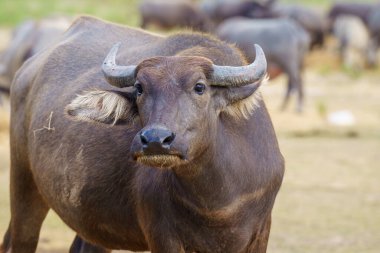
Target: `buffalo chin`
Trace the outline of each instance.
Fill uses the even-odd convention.
[[[142,164],[147,166],[154,167],[162,169],[166,168],[170,168],[184,164],[186,161],[179,156],[177,155],[144,155],[136,157],[136,161]]]

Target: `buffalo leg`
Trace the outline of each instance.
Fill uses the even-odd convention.
[[[294,89],[293,84],[290,80],[290,78],[288,81],[286,93],[281,107],[281,110],[285,110],[287,108],[289,101],[290,96],[292,92]]]
[[[297,102],[296,108],[297,112],[301,113],[303,110],[304,96],[303,83],[302,78],[300,75],[298,78],[297,89],[298,93]]]
[[[366,60],[368,67],[375,67],[377,64],[377,51],[379,47],[379,38],[375,37],[373,37],[372,39],[371,37],[366,53]]]
[[[284,110],[287,108],[289,101],[291,95],[296,91],[298,92],[298,97],[297,102],[296,109],[298,112],[302,112],[303,108],[303,101],[304,97],[302,80],[301,77],[300,68],[296,64],[292,64],[292,66],[284,66],[285,72],[287,73],[288,77],[288,82],[286,94],[282,104],[281,109]]]
[[[142,29],[146,29],[147,27],[148,22],[147,22],[146,18],[142,17],[141,23],[140,26]]]
[[[11,221],[10,226],[4,238],[3,247],[7,247],[3,251],[14,253],[34,253],[36,250],[38,242],[40,230],[43,222],[48,212],[49,208],[44,201],[39,192],[36,186],[31,173],[27,167],[18,165],[16,160],[11,158],[12,165],[11,168],[10,186],[11,200]],[[10,243],[10,250],[9,247],[9,241]]]
[[[157,221],[152,223],[157,225],[154,227],[146,227],[145,236],[146,239],[151,253],[186,253],[186,252],[182,245],[177,239],[177,238],[171,235],[170,232],[163,232],[158,236],[151,232],[154,231],[168,231],[165,226],[165,225],[159,223],[163,221]],[[159,229],[156,228],[161,228]]]
[[[165,243],[167,244],[159,244],[149,245],[151,249],[151,253],[185,253],[185,251],[183,247],[178,244],[174,242],[174,243],[169,240],[170,241]]]
[[[70,248],[70,249],[69,253],[108,253],[112,251],[96,246],[91,244],[85,241],[77,235],[74,240]]]
[[[9,225],[8,229],[5,234],[4,236],[2,245],[0,245],[0,253],[5,253],[9,251],[11,246],[11,234],[10,236],[11,231],[10,226],[12,225]]]
[[[291,94],[294,92],[296,85],[297,82],[295,73],[296,73],[295,69],[295,65],[288,62],[279,62],[279,65],[282,70],[283,68],[284,73],[288,76],[288,80],[287,85],[285,96],[282,103],[281,108],[282,111],[284,111],[288,106]]]
[[[254,238],[249,245],[247,252],[248,253],[265,253],[267,250],[267,246],[270,232],[271,222],[271,217],[269,214],[269,216],[266,220],[262,225],[260,229],[254,236]]]

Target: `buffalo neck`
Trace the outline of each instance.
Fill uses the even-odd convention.
[[[244,125],[239,122],[232,122],[231,117],[219,118],[216,134],[213,137],[208,148],[193,162],[179,169],[182,171],[193,171],[194,173],[187,174],[179,173],[175,173],[176,186],[173,190],[173,194],[178,196],[183,202],[184,198],[187,205],[208,210],[223,209],[234,201],[237,197],[249,194],[255,191],[252,187],[252,173],[255,173],[251,163],[254,163],[254,157],[247,157],[246,152],[249,152],[250,141],[245,138],[252,138],[252,136],[242,136],[238,133],[244,133],[248,132],[242,128],[253,124],[247,124],[253,120],[249,119]],[[254,130],[250,135],[254,134]]]

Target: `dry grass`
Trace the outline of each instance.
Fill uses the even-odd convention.
[[[269,252],[289,253],[314,252],[348,253],[361,252],[377,252],[380,248],[380,211],[380,196],[379,192],[380,176],[378,161],[380,143],[378,139],[365,138],[361,139],[307,138],[280,138],[280,144],[287,161],[287,170],[284,182],[275,207],[273,215],[274,219],[269,247]]]

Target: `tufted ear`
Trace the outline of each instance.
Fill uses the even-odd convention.
[[[69,116],[82,121],[94,121],[107,124],[111,124],[113,125],[119,122],[126,121],[132,121],[136,113],[134,101],[132,94],[113,91],[97,90],[85,92],[72,100],[71,103],[66,106],[65,111]]]
[[[262,99],[261,93],[259,89],[262,84],[267,82],[268,78],[265,76],[264,80],[260,80],[259,82],[251,84],[246,86],[234,88],[222,88],[216,89],[217,106],[218,106],[220,111],[228,114],[237,119],[245,119],[249,118],[256,108],[259,107],[260,102]]]

